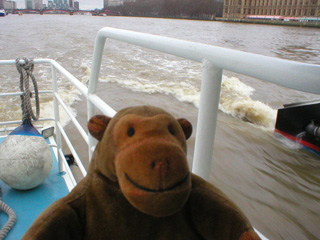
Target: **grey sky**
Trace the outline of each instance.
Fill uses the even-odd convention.
[[[103,8],[103,0],[78,0],[80,7],[80,9],[88,9]],[[25,0],[12,0],[15,1],[17,4],[17,8],[25,8]],[[43,3],[46,4],[47,4],[47,0],[43,0]]]

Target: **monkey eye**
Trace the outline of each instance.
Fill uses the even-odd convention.
[[[168,128],[169,132],[173,135],[175,135],[175,132],[172,125],[169,125]]]
[[[132,137],[135,133],[135,129],[133,127],[129,127],[127,131],[127,135],[130,137]]]

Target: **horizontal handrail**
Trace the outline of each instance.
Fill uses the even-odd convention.
[[[148,48],[198,62],[202,62],[205,59],[213,63],[213,65],[220,68],[280,85],[286,87],[310,93],[320,94],[320,86],[319,82],[320,70],[320,65],[302,63],[240,51],[199,43],[192,42],[166,37],[131,31],[106,27],[101,29],[98,33],[95,46],[93,63],[89,88],[89,92],[95,92],[101,61],[105,40],[106,38],[110,38],[124,42]]]
[[[8,125],[17,124],[21,124],[22,122],[22,120],[19,120],[15,121],[10,121],[0,122],[0,126],[3,125]],[[36,121],[55,121],[55,119],[53,118],[41,118]]]
[[[16,96],[23,95],[23,92],[12,92],[10,93],[0,93],[0,97],[11,96]],[[38,93],[42,94],[47,93],[51,93],[52,95],[53,91],[51,90],[41,90],[43,91],[38,91]],[[33,91],[30,92],[33,94],[35,94],[35,92]]]

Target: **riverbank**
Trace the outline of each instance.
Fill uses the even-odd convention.
[[[228,22],[241,23],[258,24],[275,25],[286,26],[307,27],[316,28],[320,28],[320,22],[308,22],[292,21],[274,20],[252,19],[231,19],[219,17],[215,17],[212,15],[190,16],[155,16],[150,15],[146,16],[121,16],[124,17],[132,17],[153,18],[174,19],[192,20],[209,21],[217,21]]]
[[[205,15],[207,16],[196,16],[192,17],[186,16],[121,16],[123,17],[154,18],[170,19],[174,19],[179,20],[179,19],[186,20],[190,20],[211,21],[215,21],[228,22],[241,23],[258,24],[275,25],[286,26],[305,27],[316,28],[320,28],[320,22],[311,22],[289,21],[270,20],[256,19],[230,19],[211,16]]]
[[[230,19],[218,17],[216,18],[212,15],[192,16],[194,17],[186,16],[155,16],[151,15],[137,16],[129,15],[131,16],[125,15],[107,15],[106,16],[111,17],[113,16],[118,17],[129,17],[144,18],[177,19],[190,20],[211,21],[217,21],[228,22],[241,23],[260,24],[273,25],[290,26],[303,27],[320,28],[320,22],[310,22],[288,21],[271,20],[255,19]],[[106,15],[93,15],[94,16],[104,16]],[[27,13],[30,14],[40,14],[38,13]],[[55,13],[56,14],[62,14],[60,13]],[[54,14],[54,13],[50,13],[50,14]],[[72,15],[74,14],[69,14]]]
[[[320,22],[308,22],[290,21],[281,21],[275,20],[249,19],[233,19],[219,18],[214,19],[217,21],[230,22],[243,23],[258,24],[277,25],[288,26],[307,27],[320,28]]]

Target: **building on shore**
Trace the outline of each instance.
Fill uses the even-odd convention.
[[[53,6],[57,8],[64,9],[68,9],[70,4],[71,3],[67,0],[53,0]]]
[[[104,8],[118,6],[122,5],[126,2],[135,2],[135,0],[104,0]]]
[[[43,0],[35,0],[33,1],[34,3],[34,9],[39,10],[41,10],[43,7]]]
[[[0,3],[4,4],[2,6],[2,8],[8,11],[12,11],[16,9],[17,7],[17,5],[15,1],[9,1],[5,0]],[[1,10],[1,6],[0,8]]]
[[[268,15],[272,16],[295,17],[320,17],[320,0],[224,0],[223,18],[236,19],[240,19],[245,18],[249,15]]]
[[[74,8],[74,0],[69,0],[69,6],[70,8]]]
[[[74,3],[74,8],[75,10],[79,10],[80,8],[79,7],[79,3],[80,2],[76,1]]]
[[[25,8],[28,9],[34,9],[34,1],[32,0],[25,0]]]
[[[108,7],[117,6],[123,5],[123,2],[125,1],[121,0],[104,0],[104,8]]]

